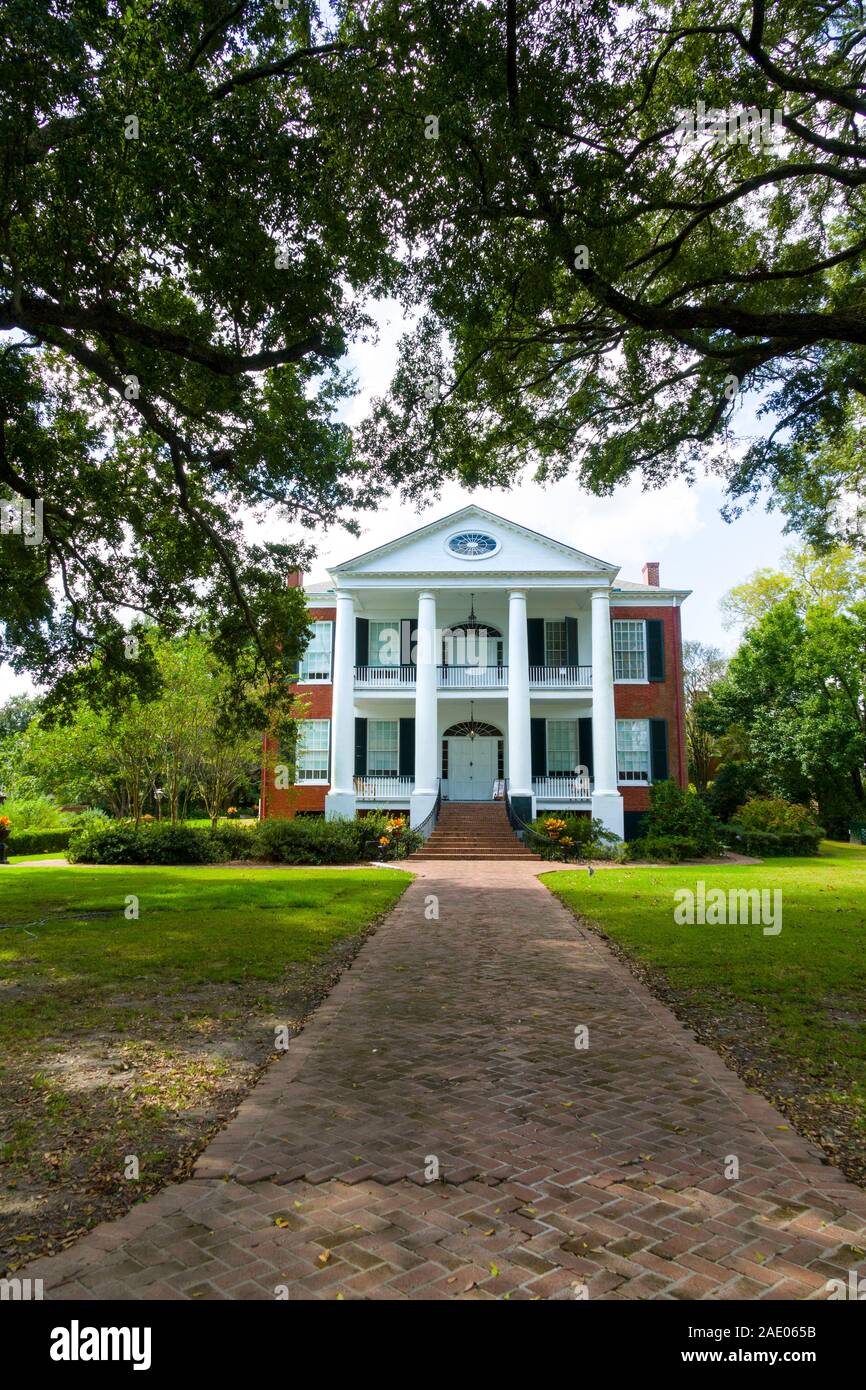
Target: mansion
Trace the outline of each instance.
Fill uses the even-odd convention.
[[[298,690],[308,702],[296,756],[295,787],[278,788],[271,773],[263,777],[261,815],[323,814],[332,819],[375,808],[408,813],[413,826],[426,821],[439,802],[489,802],[507,790],[515,812],[526,822],[542,811],[591,813],[620,836],[635,836],[654,781],[671,778],[686,786],[680,606],[690,591],[662,588],[657,562],[643,565],[643,583],[619,579],[619,567],[472,505],[330,569],[328,584],[305,588],[314,633],[299,670]]]

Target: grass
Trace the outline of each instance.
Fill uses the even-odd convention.
[[[98,1219],[117,1214],[173,1177],[183,1176],[213,1130],[224,1121],[274,1053],[275,1026],[296,1030],[354,953],[366,928],[392,906],[410,882],[409,874],[392,870],[120,866],[69,869],[21,865],[0,876],[0,1267],[61,1246]],[[125,1154],[139,1157],[141,1180],[132,1184],[121,1176]]]
[[[826,842],[818,858],[769,859],[758,865],[687,866],[602,870],[591,878],[583,871],[546,874],[545,884],[575,912],[602,931],[676,1011],[827,1151],[851,1175],[863,1183],[866,1173],[866,847]],[[782,931],[776,936],[765,936],[761,925],[677,925],[674,919],[675,889],[696,889],[699,879],[710,889],[782,889]]]
[[[53,851],[55,852],[36,853],[24,855],[8,855],[8,862],[12,864],[20,864],[43,860],[65,859],[65,851]]]

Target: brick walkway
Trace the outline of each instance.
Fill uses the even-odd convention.
[[[418,878],[284,1058],[275,1064],[199,1161],[195,1177],[95,1230],[64,1254],[34,1262],[23,1274],[43,1278],[48,1298],[547,1298],[737,1298],[822,1298],[825,1283],[860,1265],[866,1237],[866,1194],[848,1182],[692,1035],[537,881],[538,864],[418,863]],[[575,1048],[575,1028],[589,1027],[589,1050]],[[723,1176],[729,1154],[739,1159],[739,1181]],[[438,897],[439,921],[424,916],[430,894]],[[436,1158],[440,1181],[426,1180]]]

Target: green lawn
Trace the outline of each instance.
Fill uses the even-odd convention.
[[[8,862],[12,864],[18,864],[27,863],[44,860],[65,859],[65,852],[61,851],[56,851],[52,852],[38,853],[24,855],[8,855]]]
[[[64,1243],[95,1220],[117,1213],[173,1176],[182,1176],[214,1128],[226,1119],[274,1051],[276,1025],[293,1031],[339,975],[367,927],[392,906],[412,879],[403,871],[366,869],[249,869],[214,867],[32,867],[22,865],[0,872],[0,1268]],[[133,1184],[122,1177],[123,1158],[132,1152],[140,1158],[141,1180]],[[138,920],[124,915],[135,897]]]
[[[818,859],[770,859],[759,865],[689,866],[600,870],[590,878],[585,870],[545,875],[545,885],[613,941],[673,1007],[757,1086],[776,1101],[854,1177],[866,1175],[866,848],[826,842]],[[782,932],[765,936],[761,925],[676,925],[674,890],[687,887],[696,892],[699,879],[707,888],[782,889]]]

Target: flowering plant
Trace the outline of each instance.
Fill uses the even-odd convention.
[[[10,818],[4,815],[0,815],[0,834],[4,834],[10,829],[11,823]]]
[[[562,831],[566,828],[566,824],[565,820],[555,817],[549,817],[544,820],[544,827],[547,834],[551,839],[557,839]]]
[[[234,816],[238,814],[238,808],[234,806],[229,806],[227,809],[227,816]]]

